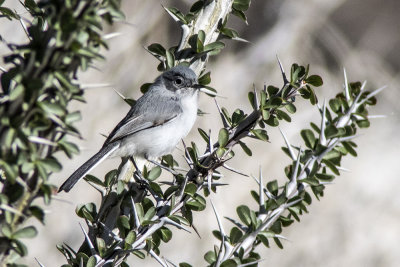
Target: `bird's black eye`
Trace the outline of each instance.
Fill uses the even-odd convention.
[[[180,85],[182,85],[183,81],[181,78],[176,78],[175,80],[175,84]]]

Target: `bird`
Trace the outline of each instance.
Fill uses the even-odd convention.
[[[199,89],[203,87],[198,83],[198,77],[193,70],[186,66],[179,65],[164,72],[156,78],[154,82],[144,94],[139,98],[126,115],[109,134],[100,150],[75,171],[60,187],[58,192],[64,191],[69,192],[75,184],[105,159],[113,157],[128,157],[132,156],[147,159],[155,159],[164,155],[171,153],[179,142],[189,133],[195,122],[197,115]]]

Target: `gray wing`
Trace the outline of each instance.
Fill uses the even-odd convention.
[[[148,92],[140,98],[138,100],[128,113],[123,120],[121,120],[108,137],[104,144],[105,145],[122,139],[128,136],[144,130],[158,126],[175,119],[182,111],[178,101],[174,98],[170,96],[160,94],[154,90]]]

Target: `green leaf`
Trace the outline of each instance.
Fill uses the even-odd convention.
[[[49,158],[51,157],[44,159],[40,161],[41,163],[45,168],[48,172],[58,172],[62,169],[62,165],[54,158]]]
[[[276,111],[275,109],[278,118],[281,119],[283,119],[287,121],[287,122],[291,122],[291,119],[289,115],[283,111],[278,109]]]
[[[239,144],[243,150],[248,156],[252,156],[252,152],[248,146],[244,143],[241,141],[239,141]]]
[[[181,216],[177,215],[172,215],[167,218],[169,218],[174,221],[180,224],[189,225],[190,225],[190,224],[187,219]]]
[[[103,257],[105,254],[107,249],[105,241],[102,238],[96,237],[96,240],[97,248],[101,257]]]
[[[339,130],[333,125],[328,125],[325,130],[325,137],[328,139],[330,139],[334,137],[338,136],[339,132]]]
[[[277,246],[281,249],[283,249],[283,246],[279,239],[280,238],[275,237],[273,238]]]
[[[86,267],[95,267],[97,262],[96,258],[93,254],[93,256],[91,256],[88,260],[86,264]]]
[[[114,170],[109,171],[105,176],[105,178],[104,183],[106,187],[109,187],[117,177],[118,171],[114,169]]]
[[[2,230],[1,228],[3,235],[4,233],[4,236],[11,239],[12,237],[12,232],[11,228],[8,224],[4,224],[2,227]]]
[[[340,173],[338,169],[336,167],[334,163],[329,160],[323,159],[322,162],[323,163],[336,175],[340,175]]]
[[[143,217],[143,221],[150,221],[154,216],[156,212],[156,211],[155,207],[150,207],[147,211],[145,215]]]
[[[205,39],[205,32],[203,30],[199,30],[198,35],[198,40],[201,41],[202,45],[204,43]]]
[[[117,225],[121,228],[130,229],[130,224],[129,219],[126,215],[122,215],[118,217],[117,221]]]
[[[273,97],[271,98],[265,103],[264,108],[278,108],[282,105],[283,101],[284,100],[280,97]],[[261,92],[263,92],[262,90]],[[263,93],[262,95],[264,95]]]
[[[160,232],[160,233],[162,241],[166,243],[170,241],[172,237],[172,231],[169,229],[165,227],[163,227],[159,230]]]
[[[267,90],[269,97],[273,97],[274,96],[279,92],[279,88],[278,88],[274,86],[269,85],[267,88]]]
[[[204,50],[205,52],[215,50],[222,50],[225,46],[225,44],[224,43],[220,41],[217,41],[206,45],[204,48]]]
[[[253,92],[249,92],[248,95],[248,99],[251,105],[254,110],[258,108],[255,106],[255,96]]]
[[[229,140],[229,133],[227,129],[223,128],[221,128],[219,132],[218,139],[219,145],[221,148],[225,147]]]
[[[174,160],[171,154],[166,154],[168,155],[164,155],[162,158],[162,161],[166,163],[168,166],[169,167],[171,168],[175,166],[178,166],[177,162]]]
[[[235,126],[237,125],[246,118],[246,116],[243,111],[244,110],[238,109],[237,109],[233,112],[232,117],[232,125]]]
[[[310,102],[313,106],[314,105],[319,102],[318,101],[318,100],[314,91],[312,88],[309,88],[310,94]]]
[[[240,10],[236,9],[233,9],[232,12],[232,14],[240,18],[241,19],[247,24],[247,18],[244,12]]]
[[[142,252],[137,250],[135,250],[131,253],[133,254],[139,258],[141,259],[145,259],[146,255]]]
[[[153,83],[144,83],[140,88],[140,90],[143,94],[147,92],[148,91],[150,87]]]
[[[28,250],[24,243],[20,242],[22,241],[17,240],[13,240],[12,243],[13,243],[15,247],[15,251],[21,256],[23,257],[27,255],[28,254]]]
[[[175,59],[173,54],[169,51],[167,51],[166,54],[166,63],[167,69],[170,69],[175,66]]]
[[[41,161],[38,161],[34,162],[34,164],[35,168],[39,174],[39,176],[45,180],[47,180],[48,176],[48,173],[44,165]]]
[[[129,232],[125,239],[125,243],[129,244],[129,245],[133,244],[133,243],[136,239],[136,235],[135,230],[134,232],[133,230]]]
[[[312,131],[313,130],[306,129],[301,131],[301,135],[304,141],[306,146],[309,148],[313,149],[315,145],[316,141],[314,134]]]
[[[269,110],[263,109],[262,108],[262,112],[261,116],[262,114],[262,119],[265,121],[269,119],[270,115],[270,114]]]
[[[273,180],[267,183],[267,187],[268,191],[269,191],[274,195],[276,196],[278,192],[278,188],[279,189],[277,180]]]
[[[285,108],[289,113],[294,114],[296,112],[296,108],[295,105],[289,102],[285,105]]]
[[[77,154],[79,153],[79,149],[77,145],[73,143],[69,142],[64,139],[61,139],[58,143],[60,147],[65,153],[69,158],[71,158],[73,154]]]
[[[201,196],[197,194],[196,194],[193,199],[188,201],[186,204],[186,206],[192,210],[197,211],[201,211],[205,209],[206,207],[206,203],[205,199]]]
[[[341,108],[342,102],[340,99],[335,98],[330,100],[329,101],[329,105],[332,111],[335,111],[333,112],[337,113],[339,112]]]
[[[222,107],[221,110],[224,117],[229,125],[232,125],[231,119],[228,112],[226,108]]]
[[[23,228],[13,233],[12,237],[16,239],[23,238],[32,238],[36,236],[37,235],[37,231],[35,227],[33,226],[30,226]]]
[[[10,92],[9,97],[10,100],[13,101],[15,100],[23,94],[25,88],[24,87],[22,84],[19,84]],[[1,6],[0,8],[1,10]]]
[[[185,188],[184,193],[192,197],[194,196],[197,190],[197,189],[196,185],[192,183],[188,183]]]
[[[75,211],[78,216],[82,218],[84,218],[90,221],[91,222],[93,222],[97,214],[96,209],[96,205],[93,203],[88,203],[84,205],[79,205],[77,206]]]
[[[234,38],[238,37],[238,33],[234,30],[229,28],[223,27],[225,28],[220,29],[220,32],[227,37],[231,39]]]
[[[344,147],[352,156],[357,157],[357,153],[353,147],[351,146],[349,142],[342,142],[342,144]]]
[[[29,211],[32,215],[33,216],[37,219],[43,224],[44,224],[45,213],[44,212],[42,208],[38,206],[30,206],[29,209]]]
[[[88,174],[84,177],[84,179],[85,181],[90,182],[97,185],[104,186],[106,185],[98,178],[92,175]]]
[[[191,7],[190,10],[191,13],[196,13],[200,11],[203,7],[204,5],[204,1],[199,1],[195,2]]]
[[[242,237],[243,237],[243,233],[242,232],[239,228],[235,227],[234,226],[231,230],[229,237],[230,237],[230,243],[233,245],[239,242]]]
[[[268,141],[269,139],[268,135],[266,130],[260,129],[254,129],[250,131],[252,132],[250,133],[253,133],[256,137],[257,138],[260,140],[264,141]]]
[[[209,251],[204,255],[204,259],[205,259],[207,263],[211,264],[215,262],[217,258],[216,257],[216,253],[213,251]]]
[[[260,231],[258,235],[261,235],[267,238],[271,238],[275,237],[276,234],[272,231],[268,231],[264,230],[265,231]]]
[[[322,85],[323,85],[323,81],[321,77],[317,75],[312,75],[308,77],[305,81],[307,83],[312,85],[316,87],[318,87]]]
[[[154,54],[159,55],[165,57],[166,55],[166,50],[162,45],[157,43],[154,43],[150,45],[147,48],[148,50]]]
[[[198,34],[197,35],[195,46],[195,51],[198,53],[200,53],[204,51],[204,43],[205,35],[204,31],[200,30]]]
[[[198,127],[198,131],[201,136],[206,143],[208,144],[209,140],[209,136],[208,135],[203,129],[199,128]]]
[[[243,205],[240,205],[236,210],[238,215],[240,219],[244,224],[248,226],[251,225],[251,219],[250,210],[247,206]]]
[[[366,128],[370,127],[370,121],[366,119],[364,120],[358,120],[356,121],[357,125],[361,128]]]
[[[317,173],[315,176],[320,180],[324,181],[329,182],[333,180],[334,180],[335,176],[333,175],[328,174],[324,173]]]
[[[234,259],[229,259],[225,261],[219,266],[224,267],[237,267],[238,265]]]
[[[172,7],[173,8],[167,8],[172,14],[176,16],[176,18],[180,20],[182,23],[187,24],[187,22],[184,15],[176,8]]]
[[[159,184],[160,183],[153,182],[149,182],[150,187],[153,191],[156,194],[161,197],[163,197],[163,192]]]
[[[257,235],[257,238],[263,243],[265,247],[269,248],[269,242],[267,238],[261,235]]]
[[[17,131],[13,128],[9,128],[7,129],[6,127],[2,129],[6,130],[5,131],[5,135],[4,133],[5,139],[3,144],[5,148],[11,148],[12,145],[16,137],[17,133]]]
[[[6,17],[11,20],[11,18],[18,19],[19,19],[19,16],[10,9],[5,7],[0,7],[0,13]]]
[[[211,81],[210,72],[207,72],[198,79],[198,83],[202,85],[208,85]]]
[[[18,174],[17,173],[18,171],[15,165],[10,165],[6,162],[1,159],[0,160],[0,166],[1,166],[3,171],[5,172],[7,181],[14,183],[15,180]]]
[[[69,124],[76,122],[81,120],[82,118],[80,111],[73,111],[75,112],[71,112],[66,115],[65,120],[66,123]]]
[[[245,11],[249,8],[250,2],[250,0],[234,0],[233,5],[232,3],[232,8],[233,8],[240,11]]]
[[[311,122],[310,125],[315,132],[319,134],[320,134],[320,129],[315,123]]]
[[[216,154],[218,158],[222,158],[224,155],[226,151],[226,149],[219,147],[216,152]]]
[[[157,179],[161,174],[162,171],[160,167],[158,166],[156,166],[151,169],[151,170],[148,174],[147,178],[149,181],[153,181]]]
[[[182,263],[179,263],[179,267],[191,267],[193,266],[185,262]],[[201,2],[200,0],[199,2]]]
[[[33,0],[25,0],[24,3],[25,7],[32,11],[36,11],[38,8],[38,7],[35,1]]]

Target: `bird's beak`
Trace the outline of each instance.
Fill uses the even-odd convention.
[[[200,84],[194,84],[192,87],[195,89],[199,89],[201,91],[202,88],[204,88],[204,86]]]

